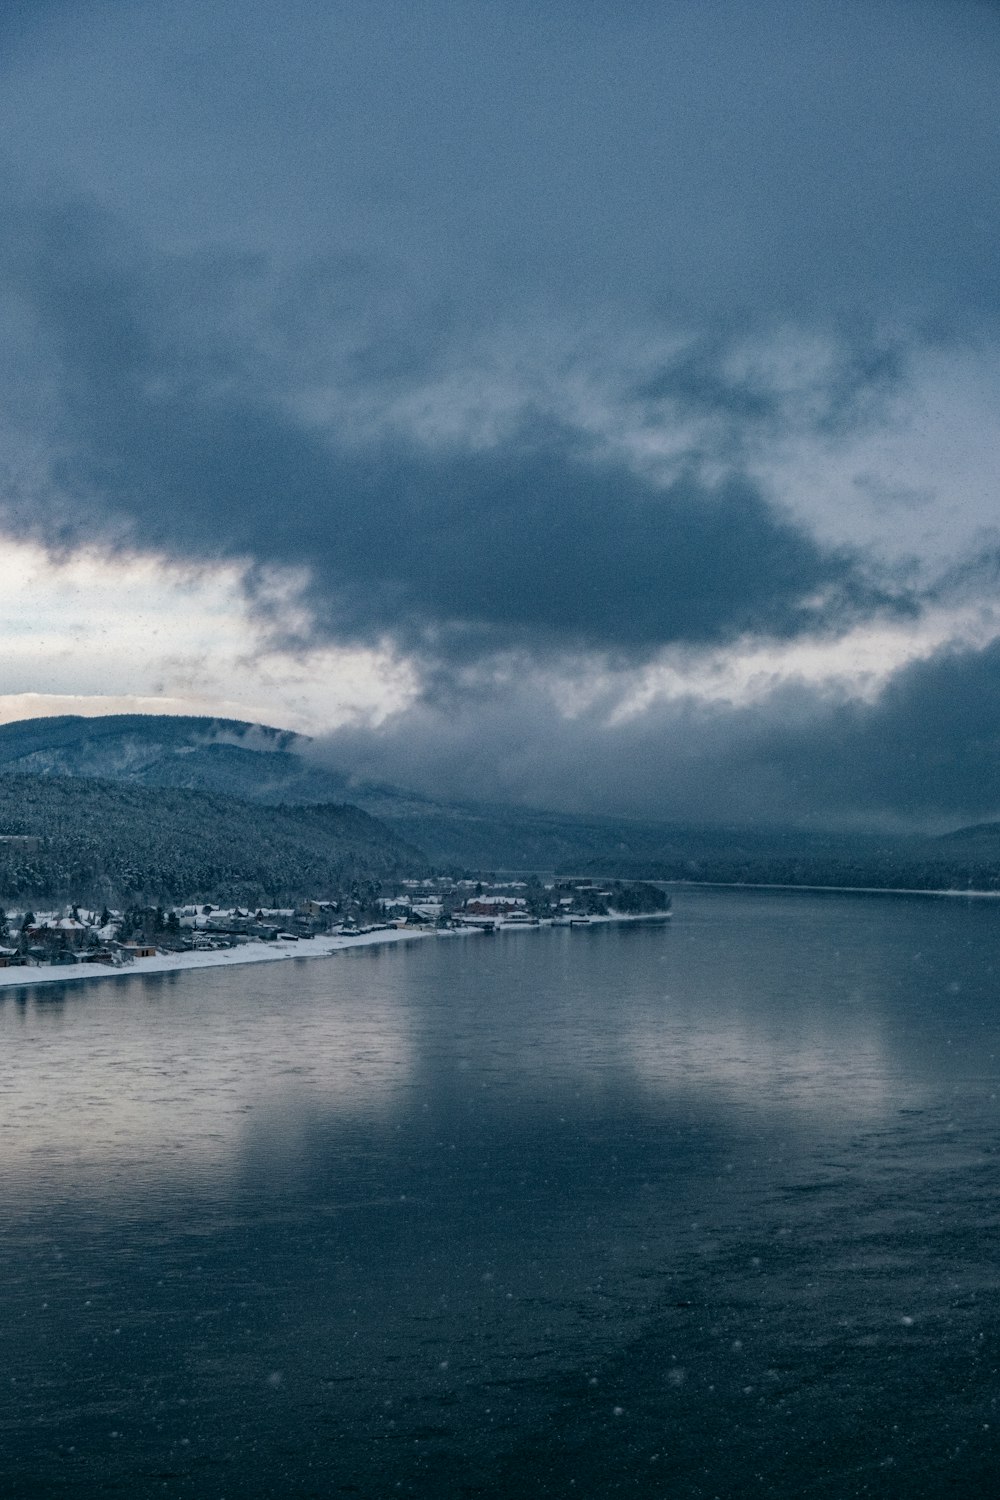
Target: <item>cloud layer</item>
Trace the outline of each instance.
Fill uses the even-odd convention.
[[[758,701],[710,703],[693,695],[658,701],[641,713],[616,719],[613,692],[606,692],[570,715],[555,709],[546,680],[521,673],[481,690],[426,699],[377,728],[350,727],[318,741],[313,751],[326,763],[380,780],[413,785],[430,795],[691,822],[797,824],[825,827],[941,831],[967,823],[1000,819],[1000,641],[984,649],[944,648],[899,670],[873,702],[802,681],[786,683]]]
[[[225,312],[247,275],[225,263],[155,260],[115,238],[113,222],[79,206],[26,212],[8,232],[8,277],[47,360],[36,378],[49,410],[51,446],[41,491],[10,510],[22,528],[71,548],[97,536],[195,561],[242,559],[259,569],[304,569],[311,635],[372,641],[391,636],[404,646],[444,657],[518,647],[649,652],[673,643],[706,644],[757,634],[781,638],[850,624],[861,614],[914,606],[886,572],[880,580],[852,547],[826,545],[769,499],[733,452],[733,425],[770,426],[781,419],[781,396],[762,382],[725,373],[727,348],[687,347],[645,383],[631,423],[649,423],[648,402],[671,403],[685,441],[664,474],[615,449],[606,425],[540,407],[541,396],[527,393],[487,439],[466,432],[434,440],[378,406],[385,383],[378,371],[338,391],[340,403],[369,401],[363,419],[316,422],[296,406],[293,373],[227,333]],[[844,421],[844,410],[898,380],[893,353],[851,350],[827,376],[826,402],[809,420],[820,425]],[[711,418],[713,432],[684,432],[691,415]]]
[[[468,766],[522,800],[576,800],[656,811],[672,799],[741,815],[939,817],[992,806],[991,741],[975,698],[993,682],[993,651],[948,644],[947,611],[990,610],[994,593],[1000,342],[995,276],[1000,25],[995,7],[970,0],[645,5],[480,3],[193,3],[51,4],[4,13],[0,375],[3,391],[0,527],[65,555],[104,549],[110,578],[125,553],[240,569],[255,625],[308,669],[342,646],[374,647],[418,687],[392,723],[354,746],[397,777],[464,786]],[[638,663],[754,653],[917,618],[933,605],[942,654],[925,666],[901,661],[878,703],[851,672],[761,688],[754,704],[654,693],[642,712],[616,715]],[[949,680],[957,694],[950,717],[935,718]],[[566,711],[582,680],[585,711]]]

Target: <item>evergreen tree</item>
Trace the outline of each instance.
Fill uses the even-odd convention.
[[[28,910],[24,915],[22,922],[18,943],[19,950],[23,952],[27,950],[29,946],[29,929],[35,925],[35,914]]]

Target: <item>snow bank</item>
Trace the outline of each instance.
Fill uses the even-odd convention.
[[[293,941],[250,942],[231,949],[160,954],[154,957],[137,959],[121,968],[90,963],[62,966],[16,967],[0,969],[0,988],[23,987],[57,983],[62,984],[254,963],[326,957],[348,949],[386,944],[425,941],[439,936],[436,928],[408,928],[404,929],[384,929],[356,935],[329,934]],[[668,913],[647,914],[613,914],[606,917],[590,917],[588,925],[661,919]],[[553,924],[544,919],[537,927],[524,924],[498,924],[497,933],[537,931]],[[485,930],[475,927],[448,929],[446,935],[458,937],[483,936]]]

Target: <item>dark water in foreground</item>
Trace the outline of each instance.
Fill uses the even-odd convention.
[[[989,1496],[1000,1488],[1000,1143],[998,1105],[1000,911],[991,904],[891,898],[683,894],[672,925],[543,931],[357,951],[334,959],[0,994],[0,1496],[461,1496],[502,1497]]]

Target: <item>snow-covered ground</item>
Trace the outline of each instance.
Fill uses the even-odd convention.
[[[283,961],[288,959],[322,957],[350,948],[418,939],[434,935],[433,931],[394,929],[351,936],[323,935],[297,941],[257,941],[226,949],[159,954],[155,957],[139,958],[119,968],[100,964],[83,964],[0,969],[0,987],[60,983],[192,969],[201,969],[250,963]]]
[[[279,962],[290,959],[327,957],[347,949],[376,945],[434,939],[440,935],[436,928],[387,929],[351,936],[332,934],[294,941],[250,942],[231,949],[158,954],[154,957],[137,959],[121,968],[92,964],[0,968],[0,988],[70,983],[192,969],[200,969],[260,962]],[[590,918],[590,925],[665,917],[666,912],[633,916],[617,915]],[[460,927],[444,931],[447,937],[483,936],[485,930],[475,927]],[[537,931],[538,927],[518,923],[508,924],[500,923],[498,932]],[[541,927],[551,927],[551,921],[542,921]]]

